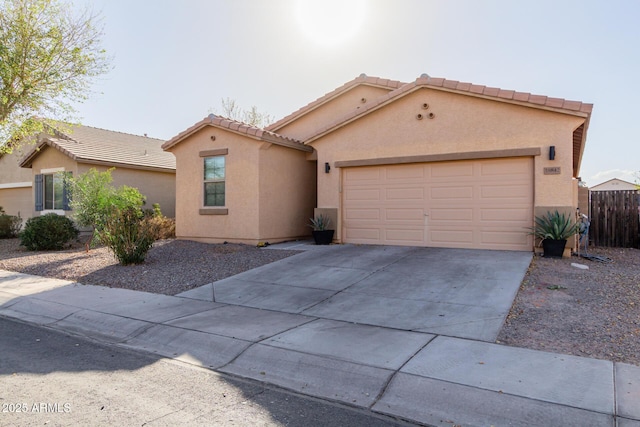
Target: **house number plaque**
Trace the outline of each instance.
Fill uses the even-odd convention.
[[[561,174],[561,167],[545,167],[544,170],[544,174],[547,175],[557,175]]]

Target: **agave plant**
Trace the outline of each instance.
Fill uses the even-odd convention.
[[[554,212],[547,212],[547,214],[543,216],[537,216],[535,219],[535,226],[531,228],[531,234],[542,240],[566,240],[579,232],[579,224],[573,222],[570,215],[560,214],[557,210]]]
[[[329,217],[329,216],[322,214],[314,218],[310,218],[310,224],[307,225],[316,231],[322,231],[327,230],[330,225],[331,221]]]

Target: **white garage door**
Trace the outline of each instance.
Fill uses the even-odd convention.
[[[342,229],[344,242],[351,243],[513,250],[532,251],[533,243],[525,228],[532,226],[533,212],[533,159],[528,157],[516,158],[359,167],[343,168],[343,184]]]

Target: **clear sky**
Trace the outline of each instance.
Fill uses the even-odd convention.
[[[104,17],[104,46],[113,57],[113,70],[96,83],[93,97],[77,107],[83,124],[114,130],[169,139],[215,110],[221,111],[221,98],[231,97],[243,108],[255,107],[279,119],[361,74],[409,82],[426,72],[431,76],[585,102],[594,104],[580,176],[591,186],[614,177],[634,181],[640,168],[639,114],[640,110],[640,0],[534,0],[75,0],[79,6],[87,3]],[[312,10],[321,6],[332,11],[327,15],[322,9]]]

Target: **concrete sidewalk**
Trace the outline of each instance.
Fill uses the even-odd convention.
[[[500,426],[607,426],[640,427],[640,367],[632,365],[510,347],[474,340],[328,319],[317,316],[221,303],[79,284],[0,270],[0,315],[86,336],[96,340],[134,349],[140,349],[226,373],[269,383],[308,395],[340,402],[427,425]]]

